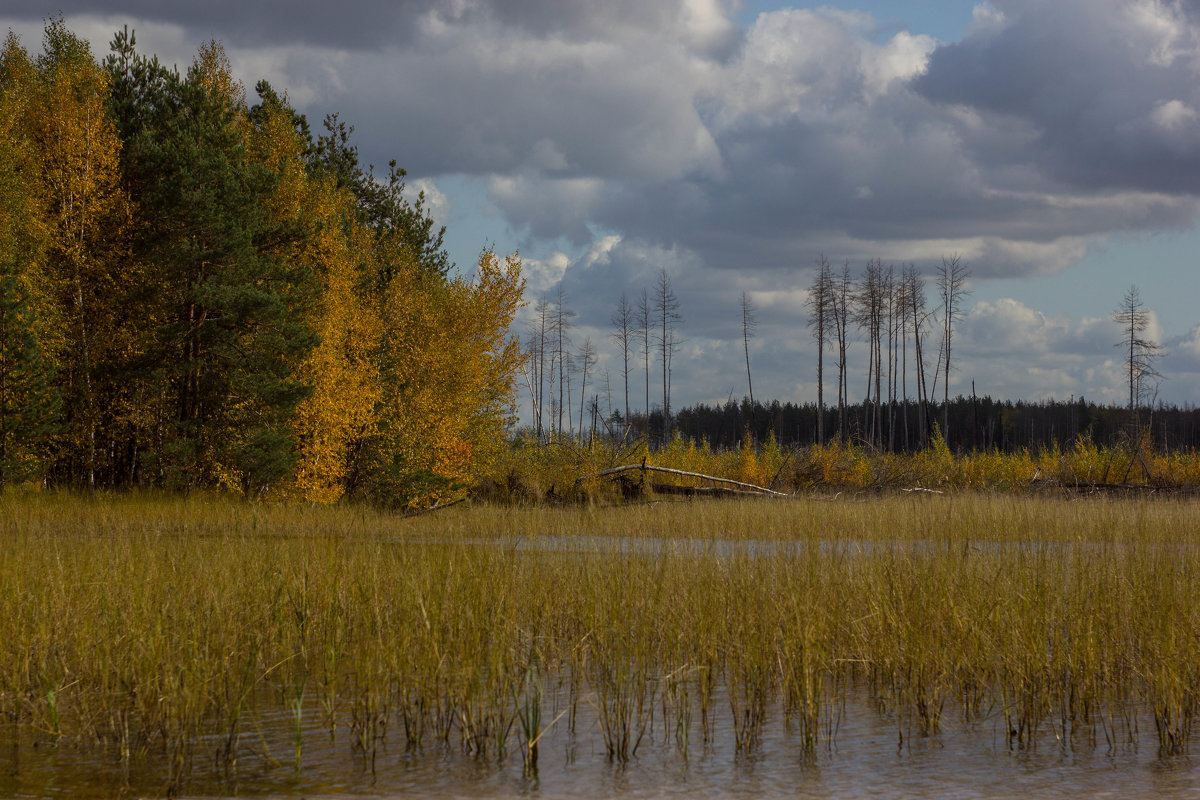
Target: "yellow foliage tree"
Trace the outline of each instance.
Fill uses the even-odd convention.
[[[81,460],[76,471],[93,487],[100,464],[102,416],[112,404],[103,394],[97,378],[97,366],[115,359],[116,352],[131,345],[130,327],[121,324],[129,318],[123,300],[132,277],[122,269],[128,249],[125,233],[129,223],[129,205],[121,188],[119,174],[120,141],[107,109],[109,76],[93,58],[87,43],[68,31],[60,18],[46,26],[43,55],[29,68],[11,37],[5,53],[9,87],[22,111],[21,125],[36,152],[38,169],[33,177],[45,220],[47,265],[34,297],[50,297],[55,309],[41,309],[45,318],[57,321],[60,339],[48,341],[47,353],[62,367],[70,449]]]
[[[297,406],[292,425],[297,445],[295,475],[287,493],[311,502],[331,503],[343,496],[349,476],[350,461],[357,442],[372,428],[381,393],[377,361],[380,333],[378,311],[359,291],[365,259],[369,258],[373,243],[372,234],[359,219],[355,198],[347,188],[338,186],[335,176],[319,173],[310,176],[303,157],[306,143],[297,128],[295,113],[265,84],[258,85],[262,103],[249,115],[253,125],[249,148],[252,157],[271,167],[279,179],[267,204],[273,225],[295,233],[276,248],[275,257],[303,262],[311,268],[318,284],[317,298],[309,310],[307,321],[320,342],[297,367],[298,378],[312,389],[310,395]]]
[[[508,328],[521,305],[524,287],[519,256],[513,255],[501,261],[490,248],[482,251],[474,281],[457,278],[446,281],[419,272],[411,262],[391,281],[381,309],[383,398],[376,431],[366,455],[370,478],[363,487],[376,501],[406,507],[420,507],[447,501],[459,494],[504,448],[504,431],[513,418],[516,394],[516,378],[522,355]]]

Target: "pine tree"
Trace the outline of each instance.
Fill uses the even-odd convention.
[[[156,368],[173,407],[159,454],[163,478],[176,485],[212,481],[248,492],[260,490],[290,474],[294,457],[290,415],[311,389],[296,377],[296,367],[317,342],[305,316],[315,290],[310,265],[280,256],[285,244],[302,235],[292,220],[273,219],[269,207],[282,179],[277,165],[256,161],[247,150],[253,130],[241,85],[233,80],[224,51],[215,42],[202,48],[184,80],[167,73],[154,82],[153,110],[144,129],[134,133],[130,170],[143,187],[144,257],[152,263],[166,313],[156,335],[160,359]]]

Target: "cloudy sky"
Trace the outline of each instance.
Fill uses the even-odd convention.
[[[329,0],[168,2],[161,0],[58,0],[52,5],[6,0],[0,19],[36,51],[44,15],[58,8],[101,57],[114,30],[128,23],[143,50],[185,68],[200,42],[220,39],[247,87],[265,76],[315,123],[334,110],[354,125],[363,160],[382,166],[395,157],[431,198],[456,262],[468,270],[484,243],[524,256],[531,300],[563,290],[576,315],[575,342],[592,337],[617,399],[621,376],[608,322],[622,290],[635,297],[666,268],[681,302],[683,346],[674,364],[673,405],[740,398],[746,391],[738,298],[744,290],[758,306],[759,328],[750,346],[756,397],[815,401],[815,353],[802,308],[818,256],[859,271],[869,258],[931,272],[944,256],[958,254],[971,270],[970,295],[956,338],[952,391],[1031,399],[1080,397],[1117,403],[1127,396],[1112,311],[1133,283],[1154,315],[1150,332],[1164,347],[1160,400],[1189,404],[1200,398],[1200,231],[1200,3],[1195,0],[846,0],[813,8],[759,0]],[[852,350],[852,393],[865,383],[865,343]]]

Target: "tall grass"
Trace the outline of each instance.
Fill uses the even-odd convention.
[[[117,758],[157,760],[172,788],[182,784],[199,757],[235,770],[262,718],[284,714],[294,722],[293,750],[279,759],[303,763],[305,716],[314,717],[371,764],[385,742],[421,751],[457,746],[488,762],[520,752],[525,771],[536,774],[541,736],[555,725],[598,739],[613,760],[630,760],[651,740],[688,756],[698,745],[753,751],[767,723],[788,724],[802,754],[832,743],[848,688],[868,690],[896,726],[898,740],[940,733],[948,710],[1000,720],[1012,748],[1033,747],[1048,737],[1064,748],[1118,743],[1140,733],[1131,721],[1142,708],[1152,714],[1163,754],[1187,751],[1200,692],[1200,502],[1034,498],[992,494],[550,508],[462,507],[408,520],[357,509],[259,506],[208,498],[9,496],[0,499],[0,710],[47,744],[108,747]],[[598,720],[598,731],[574,730],[581,706]]]

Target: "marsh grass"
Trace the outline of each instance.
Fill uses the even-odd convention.
[[[1034,498],[972,492],[947,495],[547,508],[463,507],[409,520],[358,509],[254,505],[208,497],[5,495],[0,500],[0,712],[38,742],[63,748],[102,747],[119,759],[159,762],[167,791],[179,789],[200,760],[235,774],[248,756],[302,766],[312,718],[371,768],[385,746],[427,753],[454,746],[485,762],[500,763],[519,752],[525,774],[535,775],[543,734],[559,725],[570,740],[598,737],[609,759],[627,762],[651,741],[688,758],[698,746],[754,753],[767,724],[787,725],[802,755],[833,746],[849,692],[867,692],[896,729],[898,743],[943,735],[951,709],[968,725],[993,720],[1013,749],[1119,747],[1150,734],[1164,757],[1188,751],[1200,695],[1200,504],[1194,501]],[[288,751],[265,751],[264,720],[289,719]],[[1144,710],[1155,720],[1155,731],[1139,731],[1136,720]]]
[[[939,436],[926,449],[908,453],[890,453],[860,446],[836,443],[792,448],[781,448],[772,437],[761,443],[748,438],[733,450],[718,450],[676,437],[665,446],[651,451],[642,443],[620,446],[601,440],[587,446],[571,439],[545,445],[523,440],[502,453],[474,490],[478,499],[518,505],[584,501],[614,503],[631,494],[644,495],[646,488],[639,477],[622,476],[620,481],[595,477],[605,468],[642,463],[751,483],[786,493],[835,493],[905,489],[1013,491],[1023,492],[1035,487],[1043,491],[1080,492],[1125,489],[1195,492],[1200,483],[1200,454],[1194,451],[1155,451],[1147,434],[1103,446],[1082,435],[1066,449],[1056,445],[1038,450],[951,452]],[[704,485],[704,481],[686,477],[675,481],[681,487]]]

